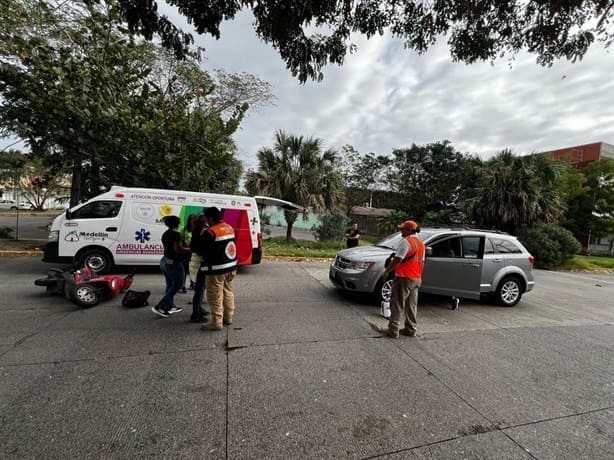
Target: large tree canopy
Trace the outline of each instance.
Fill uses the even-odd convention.
[[[351,41],[351,32],[362,33],[368,37],[388,31],[394,36],[403,40],[406,48],[423,53],[440,37],[446,36],[453,60],[470,63],[480,60],[490,60],[505,54],[513,55],[523,49],[536,55],[539,63],[547,65],[562,57],[572,60],[580,59],[595,40],[601,40],[609,46],[614,39],[612,23],[614,5],[611,0],[444,0],[429,2],[418,0],[397,1],[369,0],[355,1],[343,0],[315,1],[293,0],[168,0],[192,24],[197,32],[219,38],[221,21],[233,19],[242,9],[250,9],[255,17],[254,27],[259,37],[277,50],[291,72],[303,83],[308,79],[322,80],[321,68],[328,63],[343,64],[345,56],[356,47]],[[181,32],[166,16],[159,14],[157,0],[119,0],[131,28],[149,38],[156,34],[179,54],[187,53],[192,42],[191,35]]]
[[[394,149],[391,168],[388,172],[388,179],[393,190],[402,194],[408,198],[401,209],[414,218],[421,219],[426,212],[443,209],[456,203],[468,183],[469,171],[473,164],[472,158],[456,151],[449,141],[441,141],[420,146],[413,144],[410,148]]]
[[[513,156],[507,149],[476,168],[472,189],[467,191],[465,204],[469,215],[479,227],[500,229],[516,235],[525,229],[541,223],[555,223],[565,210],[563,201],[564,193],[561,184],[561,166],[542,155]]]
[[[235,146],[231,139],[249,107],[266,103],[271,97],[269,85],[250,75],[218,72],[215,77],[202,70],[194,59],[178,60],[168,52],[148,43],[136,40],[127,32],[117,13],[117,2],[113,0],[91,4],[76,0],[57,4],[53,1],[14,0],[0,10],[0,133],[8,133],[24,139],[34,157],[44,157],[59,171],[67,167],[72,168],[71,204],[99,193],[101,188],[115,184],[223,192],[235,191],[242,170],[240,163],[234,156]]]

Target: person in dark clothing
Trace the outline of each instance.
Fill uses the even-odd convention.
[[[164,218],[164,223],[168,228],[162,236],[162,243],[164,247],[164,253],[160,263],[161,270],[165,277],[166,285],[165,294],[159,302],[151,310],[160,317],[167,317],[182,310],[174,304],[174,297],[184,284],[185,276],[183,262],[185,255],[190,253],[190,249],[184,246],[181,234],[177,231],[181,221],[177,216],[168,216]]]
[[[209,312],[202,308],[203,298],[205,289],[206,277],[206,272],[200,269],[200,262],[205,254],[205,237],[204,235],[207,231],[207,221],[204,215],[199,215],[195,222],[194,228],[190,245],[194,259],[198,259],[198,268],[192,302],[193,309],[190,322],[208,322]]]
[[[359,245],[360,232],[357,223],[353,223],[350,228],[348,228],[345,234],[346,243],[346,247],[349,248],[355,247]]]

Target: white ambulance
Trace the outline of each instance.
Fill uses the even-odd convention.
[[[75,263],[81,267],[85,266],[101,274],[108,272],[113,265],[158,265],[163,252],[161,237],[166,228],[162,221],[165,216],[176,215],[181,219],[180,232],[190,215],[202,213],[207,207],[218,207],[222,212],[224,221],[233,226],[235,231],[239,265],[258,264],[262,256],[262,235],[257,204],[277,206],[290,210],[301,210],[300,206],[285,201],[267,197],[253,197],[156,189],[119,187],[115,186],[108,191],[68,210],[53,221],[42,261],[57,263]]]

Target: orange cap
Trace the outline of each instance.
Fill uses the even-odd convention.
[[[416,230],[418,227],[417,223],[411,220],[408,220],[397,226],[399,229],[403,229]]]

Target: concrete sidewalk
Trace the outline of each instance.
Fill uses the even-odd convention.
[[[189,295],[176,298],[186,310],[168,319],[156,318],[149,309],[123,309],[118,298],[85,311],[58,297],[46,297],[44,289],[32,287],[33,271],[22,259],[0,262],[0,429],[2,458],[365,458],[519,458],[612,458],[614,435],[614,311],[603,303],[614,294],[614,282],[595,294],[585,315],[573,314],[579,298],[568,298],[562,307],[550,306],[547,279],[516,308],[506,309],[479,303],[464,303],[457,313],[446,309],[444,299],[425,299],[420,306],[420,337],[385,339],[370,326],[385,322],[368,302],[342,296],[327,282],[327,263],[267,262],[241,270],[235,285],[237,309],[235,324],[221,332],[201,332],[198,325],[189,323]],[[153,272],[136,274],[135,290],[152,289],[152,303],[162,295],[162,276]]]

